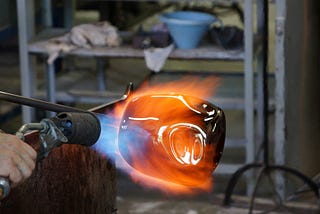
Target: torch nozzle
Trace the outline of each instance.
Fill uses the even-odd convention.
[[[94,113],[88,112],[61,112],[51,119],[61,132],[66,136],[68,140],[67,144],[78,144],[86,146],[91,146],[96,143],[99,138],[101,132],[101,128],[100,121]]]

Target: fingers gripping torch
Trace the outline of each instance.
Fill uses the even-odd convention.
[[[90,146],[94,144],[99,138],[101,129],[99,121],[95,114],[88,112],[89,113],[71,112],[63,112],[58,114],[52,118],[47,118],[43,119],[40,123],[29,123],[22,126],[16,134],[20,139],[24,140],[24,135],[30,131],[35,130],[39,131],[40,145],[37,152],[37,161],[40,161],[46,157],[53,149],[62,145],[63,144],[78,144],[86,146]],[[10,181],[6,178],[0,177],[0,199],[4,198],[9,195],[10,189]]]
[[[39,133],[40,144],[37,153],[37,161],[40,161],[46,157],[53,149],[62,145],[63,144],[78,144],[86,146],[91,146],[97,141],[100,135],[101,129],[99,120],[95,114],[91,112],[57,104],[49,103],[44,101],[22,97],[17,95],[15,95],[0,91],[0,99],[12,102],[33,106],[51,111],[59,112],[55,117],[42,119],[39,123],[29,123],[22,126],[16,134],[20,139],[24,140],[25,136],[28,132],[37,130]],[[8,179],[0,176],[0,200],[8,196],[10,189],[10,183]]]

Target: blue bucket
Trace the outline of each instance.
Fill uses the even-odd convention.
[[[216,21],[220,21],[213,15],[201,12],[189,11],[175,11],[177,12],[165,13],[160,16],[160,20],[165,23],[177,47],[181,49],[189,49],[196,48],[206,32],[208,31],[211,24]]]

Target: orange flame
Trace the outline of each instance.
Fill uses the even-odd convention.
[[[132,95],[128,97],[124,104],[116,106],[113,113],[118,118],[122,119],[119,125],[119,133],[122,133],[119,138],[119,158],[117,164],[128,172],[134,181],[151,188],[157,188],[169,194],[194,194],[200,191],[211,191],[212,187],[212,178],[211,174],[216,167],[221,154],[221,148],[218,149],[216,145],[208,147],[206,140],[207,136],[201,127],[204,118],[199,119],[199,115],[201,111],[191,104],[194,98],[187,98],[184,96],[207,98],[213,95],[219,83],[217,77],[207,77],[204,79],[192,76],[176,81],[154,85],[145,84]],[[207,108],[207,104],[202,104],[201,108]],[[143,99],[144,95],[152,99]]]

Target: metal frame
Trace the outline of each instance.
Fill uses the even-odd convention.
[[[268,93],[268,65],[269,29],[268,23],[269,17],[269,4],[268,0],[262,0],[258,6],[259,11],[261,8],[262,28],[258,31],[261,31],[262,41],[262,65],[261,63],[262,73],[258,79],[261,86],[258,88],[262,91],[259,94],[258,100],[262,103],[258,110],[262,110],[261,119],[262,144],[263,154],[262,161],[256,160],[252,163],[247,164],[238,169],[232,176],[228,184],[225,195],[224,201],[224,205],[231,205],[231,198],[233,190],[239,179],[246,171],[253,169],[259,169],[258,175],[254,177],[255,183],[250,202],[249,213],[252,213],[257,190],[261,180],[264,175],[273,183],[271,176],[271,172],[284,172],[292,175],[298,178],[306,184],[314,194],[317,199],[320,199],[319,187],[317,183],[307,176],[297,170],[291,168],[283,165],[273,164],[269,160],[269,149],[268,124],[269,126],[268,116],[269,112],[268,107],[269,94]],[[274,185],[273,193],[277,196],[276,204],[282,206],[284,200],[283,183]],[[284,153],[279,154],[281,160],[284,156]],[[280,185],[280,190],[276,187]],[[283,179],[284,178],[280,178],[282,183]],[[285,92],[283,90],[279,92]],[[283,95],[282,93],[277,95]]]

